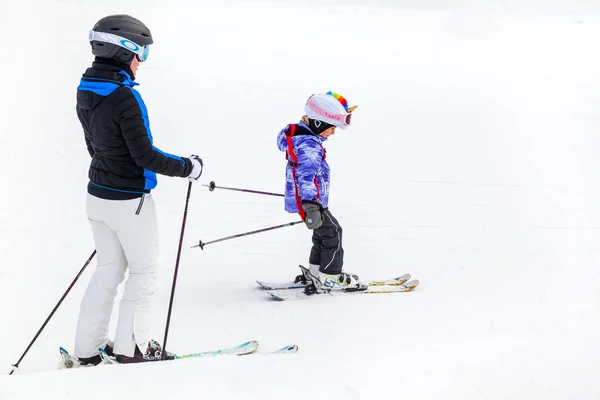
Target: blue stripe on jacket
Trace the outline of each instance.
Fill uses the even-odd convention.
[[[108,96],[118,88],[123,85],[120,82],[107,80],[99,81],[89,81],[82,79],[77,89],[83,91],[90,91],[97,94],[101,96]]]
[[[145,128],[149,139],[151,144],[153,143],[153,139],[150,127],[149,119],[147,109],[144,102],[139,93],[134,88],[130,87],[130,89],[134,96],[141,110]],[[156,173],[150,170],[144,169],[145,185],[145,189],[150,190],[156,187],[157,181]],[[152,145],[153,150],[167,157],[178,160],[185,166],[185,161],[181,157],[164,152]]]

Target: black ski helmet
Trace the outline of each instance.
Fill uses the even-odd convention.
[[[129,40],[142,47],[153,43],[151,32],[144,23],[131,16],[123,14],[111,15],[103,18],[94,25],[92,31],[113,34]],[[103,58],[115,59],[122,62],[130,62],[133,58],[135,54],[123,47],[114,44],[98,41],[90,41],[93,55]]]

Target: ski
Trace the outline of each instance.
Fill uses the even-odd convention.
[[[259,345],[258,341],[249,341],[234,347],[196,353],[183,354],[179,355],[174,355],[175,359],[200,358],[227,355],[233,355],[240,356],[254,354],[260,355],[279,354],[294,354],[299,350],[297,345],[290,345],[274,350],[266,352],[257,352]],[[59,369],[68,369],[82,367],[77,357],[70,355],[66,349],[60,346],[61,361],[58,366]],[[104,349],[99,349],[102,360],[101,364],[120,364],[114,356],[108,355]]]
[[[258,341],[249,341],[234,347],[196,353],[192,353],[179,355],[175,355],[175,359],[190,358],[197,358],[224,355],[246,355],[251,354],[257,350],[259,346]],[[80,361],[73,355],[69,354],[67,350],[60,346],[61,361],[58,366],[59,369],[68,369],[81,367]],[[102,364],[119,364],[115,357],[108,355],[104,349],[99,349],[102,360]],[[272,352],[273,354],[278,353],[284,354],[289,353],[293,353],[297,351],[297,345],[290,345]]]
[[[227,355],[241,356],[253,354],[292,354],[298,351],[298,345],[289,345],[269,352],[263,353],[257,352],[259,345],[258,341],[249,341],[235,347],[195,353],[191,353],[178,355],[174,354],[175,360],[181,359],[198,358],[202,358]],[[120,364],[115,357],[108,355],[104,349],[99,349],[104,364]]]
[[[266,290],[279,290],[298,289],[302,289],[306,286],[304,284],[292,282],[284,283],[272,283],[264,281],[256,280],[257,284],[262,288]],[[391,279],[385,280],[374,280],[368,282],[369,287],[388,286],[399,286],[405,283],[410,280],[411,276],[410,274],[405,274],[405,275]]]
[[[419,280],[413,280],[400,285],[386,286],[370,286],[364,290],[334,290],[324,293],[319,294],[307,295],[304,292],[293,289],[273,291],[267,291],[267,294],[272,298],[278,301],[296,300],[312,298],[317,298],[348,295],[363,294],[382,294],[408,292],[414,290],[419,284]]]
[[[246,342],[234,347],[201,352],[176,355],[177,354],[171,354],[177,359],[196,358],[209,357],[223,355],[246,355],[251,354],[257,350],[259,346],[259,342],[254,340]],[[120,364],[114,356],[110,356],[104,349],[99,349],[102,359],[105,364]]]

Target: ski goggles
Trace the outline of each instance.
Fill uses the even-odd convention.
[[[95,31],[91,30],[88,35],[89,41],[96,41],[113,44],[119,46],[128,50],[134,53],[139,61],[142,62],[146,61],[148,56],[149,50],[149,45],[141,46],[130,40],[114,34],[107,33]]]

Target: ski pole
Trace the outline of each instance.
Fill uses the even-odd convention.
[[[178,273],[181,252],[186,222],[188,210],[189,201],[191,193],[192,185],[193,181],[190,180],[188,186],[187,194],[185,204],[185,205],[178,248],[175,267],[171,293],[170,298],[169,304],[166,324],[164,338],[162,346],[162,359],[164,360],[167,354],[166,347],[171,316]]]
[[[47,318],[17,362],[18,363],[11,365],[14,367],[8,375],[12,375],[19,367],[20,363],[28,352],[43,330],[47,324],[59,307],[68,294],[71,290],[86,268],[92,260],[96,254],[96,250],[95,249],[88,259],[58,302]]]
[[[286,196],[283,194],[268,192],[259,191],[255,190],[238,188],[232,188],[228,187],[216,186],[215,181],[210,181],[209,185],[203,184],[203,186],[208,187],[211,192],[215,189],[219,189],[237,191],[249,193],[259,194],[266,195],[282,197]]]
[[[279,225],[252,231],[242,233],[211,241],[207,242],[202,242],[200,239],[199,244],[190,247],[192,248],[199,247],[204,250],[204,246],[215,243],[228,240],[237,238],[247,236],[258,233],[264,232],[298,224],[304,221],[296,221]]]

